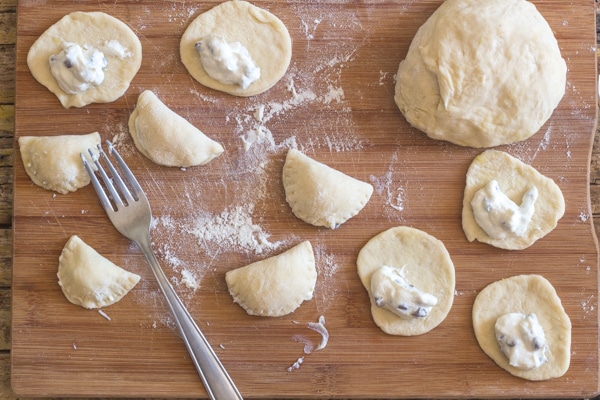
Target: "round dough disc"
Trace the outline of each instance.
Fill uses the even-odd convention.
[[[468,240],[472,241],[476,240],[499,248],[511,250],[520,250],[528,247],[554,229],[565,212],[565,203],[563,195],[557,184],[551,179],[541,174],[537,170],[505,152],[494,150],[488,150],[475,157],[468,170],[466,178],[466,184],[463,198],[462,221],[463,229]],[[538,189],[538,197],[534,205],[535,210],[524,236],[508,236],[503,239],[493,239],[479,226],[474,217],[471,202],[476,192],[487,184],[491,180],[496,180],[504,193],[517,204],[521,203],[522,196],[532,185]]]
[[[441,241],[422,231],[411,227],[393,227],[373,237],[360,251],[357,260],[357,271],[363,285],[367,289],[371,303],[371,311],[374,323],[385,332],[392,335],[410,336],[424,334],[437,326],[446,318],[453,304],[455,285],[455,272],[453,263],[447,250]],[[434,295],[438,301],[427,317],[420,319],[404,320],[387,310],[376,305],[371,294],[371,279],[373,272],[385,265],[403,269],[406,280],[420,290]]]
[[[291,38],[287,29],[281,20],[271,13],[244,1],[235,0],[222,3],[196,17],[190,24],[182,36],[180,43],[180,57],[191,76],[204,86],[230,94],[245,97],[259,94],[271,88],[283,77],[291,61],[292,47]],[[203,68],[199,55],[195,47],[196,43],[211,34],[222,38],[228,43],[239,42],[248,50],[252,58],[261,71],[260,78],[245,89],[238,85],[232,84],[224,84],[210,77]]]
[[[45,31],[34,43],[28,52],[27,63],[32,74],[37,81],[57,96],[63,107],[82,107],[92,103],[107,103],[116,100],[125,93],[140,67],[142,59],[142,46],[137,36],[125,23],[107,14],[100,12],[74,12],[65,16]],[[117,40],[131,55],[121,58],[104,53],[108,61],[103,83],[78,94],[68,94],[60,88],[51,72],[49,61],[50,56],[57,54],[63,49],[63,42],[72,42],[81,46],[88,45],[101,50],[107,42]]]
[[[478,342],[483,351],[501,367],[513,375],[530,380],[545,380],[562,376],[567,370],[570,364],[571,322],[563,307],[554,287],[543,277],[539,275],[519,275],[491,283],[479,293],[474,302],[472,314],[474,332]],[[511,366],[496,340],[495,333],[495,322],[501,316],[509,312],[535,313],[540,324],[544,330],[549,350],[545,353],[549,361],[539,367],[525,371],[517,369]]]
[[[412,42],[406,57],[399,65],[395,94],[396,103],[408,122],[432,138],[472,147],[490,147],[524,140],[536,133],[549,118],[565,93],[567,67],[551,28],[532,3],[525,0],[446,0],[420,28]]]

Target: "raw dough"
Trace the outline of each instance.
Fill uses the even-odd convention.
[[[45,31],[34,43],[30,49],[27,58],[28,67],[36,80],[57,96],[63,107],[82,107],[92,103],[106,103],[114,101],[124,94],[141,65],[142,57],[142,49],[140,41],[133,31],[123,22],[107,14],[100,12],[74,12],[65,16]],[[105,51],[105,55],[108,60],[104,81],[100,84],[78,94],[69,94],[61,90],[50,70],[49,60],[50,56],[60,53],[64,42],[71,42],[82,46],[87,45],[102,50],[108,42],[115,40],[131,55],[122,59]]]
[[[295,149],[289,149],[283,169],[282,177],[287,201],[291,207],[293,212],[297,217],[310,224],[335,229],[361,211],[370,199],[373,191],[372,185],[349,176],[326,165],[312,159]]]
[[[289,33],[283,22],[270,12],[255,6],[245,1],[234,0],[222,3],[196,17],[190,24],[182,36],[180,43],[180,55],[183,63],[193,78],[207,87],[237,96],[251,96],[259,94],[274,86],[284,75],[290,63],[292,51],[292,45]],[[248,50],[257,67],[261,70],[261,77],[244,89],[240,85],[231,84],[223,84],[207,75],[203,67],[195,47],[196,43],[209,35],[217,36],[229,43],[239,42]]]
[[[145,90],[139,96],[136,107],[129,118],[129,130],[136,146],[140,152],[157,164],[168,166],[187,167],[205,164],[221,154],[224,150],[220,144],[211,139],[185,119],[170,109],[158,99],[156,95],[150,90]]]
[[[414,38],[405,59],[399,65],[394,100],[410,124],[423,131],[432,138],[446,140],[459,145],[475,147],[490,147],[524,140],[537,132],[551,115],[565,93],[567,68],[551,28],[532,3],[524,0],[446,0],[421,27]]]
[[[565,201],[560,189],[553,180],[540,174],[536,169],[526,164],[505,152],[494,150],[487,150],[475,157],[467,172],[463,201],[462,218],[462,226],[468,240],[472,241],[477,240],[502,249],[517,250],[527,248],[554,229],[565,211]],[[522,195],[533,186],[537,188],[538,196],[534,205],[535,210],[524,236],[508,236],[503,239],[492,239],[477,223],[473,215],[471,201],[478,190],[488,184],[492,180],[496,180],[504,193],[517,204],[521,203]]]
[[[102,256],[77,236],[71,236],[63,249],[59,258],[58,277],[58,283],[67,299],[72,303],[89,309],[109,306],[119,301],[137,284],[140,279],[138,275],[127,271],[117,266]]]
[[[357,271],[363,285],[369,294],[372,316],[375,324],[388,334],[393,335],[410,336],[424,334],[435,328],[446,318],[453,304],[455,285],[455,272],[453,263],[447,250],[442,242],[427,233],[415,228],[401,226],[388,229],[375,236],[360,250],[357,261]],[[376,305],[371,292],[371,278],[374,272],[385,265],[401,269],[406,280],[422,291],[432,294],[437,298],[437,303],[426,318],[419,319],[402,319],[390,311]]]
[[[64,194],[74,191],[89,184],[90,178],[81,161],[80,152],[89,157],[88,149],[97,147],[101,140],[98,131],[89,134],[79,135],[39,136],[23,136],[18,139],[21,157],[27,174],[35,184],[49,190]]]
[[[571,323],[553,286],[543,277],[539,275],[519,275],[497,281],[489,285],[478,294],[473,305],[472,315],[474,332],[478,342],[483,351],[501,367],[513,375],[530,380],[545,380],[562,376],[568,369],[570,363]],[[495,335],[495,322],[501,316],[509,312],[535,313],[540,324],[544,330],[549,350],[545,353],[549,361],[535,369],[527,370],[520,370],[509,365],[508,360],[501,350]]]
[[[305,241],[283,253],[228,272],[226,274],[226,280],[230,293],[234,300],[251,315],[274,317],[282,316],[293,312],[303,301],[312,299],[317,277],[316,267],[313,250],[309,241]]]

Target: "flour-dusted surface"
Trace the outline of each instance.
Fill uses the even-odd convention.
[[[113,140],[148,192],[154,215],[152,236],[162,267],[246,398],[417,397],[591,397],[598,391],[598,260],[587,197],[589,154],[596,115],[594,2],[534,1],[554,31],[569,69],[565,97],[548,123],[528,141],[501,148],[555,180],[565,195],[566,213],[554,231],[525,251],[510,252],[467,241],[461,229],[461,208],[466,169],[479,151],[432,140],[408,125],[393,102],[395,73],[416,31],[442,0],[355,3],[257,2],[285,22],[294,42],[291,66],[280,82],[263,95],[241,99],[204,88],[191,78],[178,58],[179,38],[192,19],[218,2],[54,2],[52,7],[42,7],[37,0],[19,1],[17,59],[16,136],[100,132],[103,139]],[[23,396],[70,396],[201,397],[206,395],[140,251],[113,229],[90,187],[67,195],[54,194],[31,184],[15,151],[15,176],[12,371],[14,389]],[[456,267],[456,293],[453,306],[445,321],[426,335],[409,338],[387,336],[372,323],[368,297],[355,272],[357,252],[375,234],[401,224],[421,229],[443,241]],[[34,81],[24,64],[28,48],[45,29],[69,11],[100,9],[125,21],[140,38],[144,51],[142,66],[124,97],[114,103],[64,110],[53,95]],[[471,329],[471,308],[475,297],[486,285],[504,277],[528,273],[542,274],[554,285],[573,324],[571,367],[563,377],[545,382],[525,382],[506,373],[481,351]],[[267,319],[249,316],[231,300],[224,278],[227,271],[281,252],[304,240],[312,241],[318,275],[314,296],[289,316]],[[286,202],[280,175],[288,148],[295,148],[374,187],[372,198],[362,212],[335,230],[314,227],[295,218]],[[159,167],[137,152],[126,125],[139,93],[147,89],[225,148],[224,154],[202,167],[181,168]],[[122,267],[143,277],[122,301],[99,312],[80,309],[65,300],[55,279],[59,253],[66,240],[74,233]],[[305,326],[324,316],[329,337],[327,347],[305,355],[305,341],[317,346],[322,336]]]

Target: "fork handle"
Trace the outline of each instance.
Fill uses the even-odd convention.
[[[210,399],[217,400],[226,400],[243,399],[237,388],[205,337],[172,287],[155,256],[149,240],[137,243],[151,267],[160,288],[164,295],[195,366],[202,380]]]

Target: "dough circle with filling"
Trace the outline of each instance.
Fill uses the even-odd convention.
[[[125,93],[140,67],[142,59],[142,47],[138,37],[125,23],[103,12],[81,12],[77,11],[66,15],[45,31],[34,43],[29,50],[27,58],[27,64],[32,74],[36,80],[57,96],[63,107],[82,107],[92,103],[109,103],[119,98]],[[81,93],[71,94],[64,92],[59,86],[51,72],[49,61],[50,56],[58,54],[62,51],[64,42],[76,43],[80,46],[92,46],[102,51],[110,41],[117,41],[127,52],[128,56],[122,58],[105,53],[108,63],[104,72],[105,76],[101,85],[93,86]]]
[[[518,275],[491,283],[478,294],[474,302],[472,312],[473,329],[478,342],[482,350],[501,367],[513,375],[529,380],[545,380],[562,376],[568,369],[570,363],[571,323],[554,288],[548,280],[539,275]],[[543,328],[549,349],[546,353],[548,361],[537,368],[526,370],[521,370],[511,366],[507,358],[502,352],[496,339],[495,330],[495,324],[497,319],[504,314],[518,312],[526,314],[535,313],[539,323]]]
[[[565,93],[567,68],[551,28],[532,3],[525,0],[446,0],[420,28],[413,39],[405,59],[399,64],[395,94],[396,103],[408,122],[434,139],[444,140],[460,145],[474,147],[490,147],[524,140],[536,133],[550,117]]]
[[[180,55],[182,62],[192,77],[204,86],[230,94],[245,97],[256,95],[268,90],[278,82],[286,72],[291,60],[292,46],[291,38],[285,25],[280,19],[268,11],[241,0],[234,0],[224,2],[201,14],[192,21],[182,36],[180,43]],[[195,45],[210,34],[219,37],[229,43],[241,43],[248,51],[256,66],[260,68],[260,78],[245,89],[238,85],[232,84],[224,84],[210,77],[204,69]]]
[[[376,325],[386,333],[391,335],[412,336],[427,333],[439,325],[446,318],[453,304],[455,285],[455,271],[453,263],[447,250],[441,241],[427,233],[416,228],[400,226],[392,228],[382,232],[370,239],[360,251],[357,260],[357,271],[363,285],[369,294],[372,316]],[[371,278],[374,272],[386,265],[403,270],[406,280],[420,290],[434,295],[437,299],[437,303],[432,309],[426,318],[402,319],[390,311],[376,305],[371,292]]]
[[[565,212],[565,201],[559,186],[550,178],[543,175],[534,168],[526,164],[505,152],[494,150],[487,150],[474,158],[467,172],[463,199],[462,218],[462,227],[469,242],[476,240],[499,248],[511,250],[520,250],[530,246],[555,228]],[[538,197],[534,204],[535,210],[524,235],[520,236],[513,235],[500,239],[490,237],[477,223],[474,216],[471,201],[478,190],[487,185],[490,180],[496,180],[500,188],[513,202],[520,204],[524,193],[534,185],[538,191]]]

